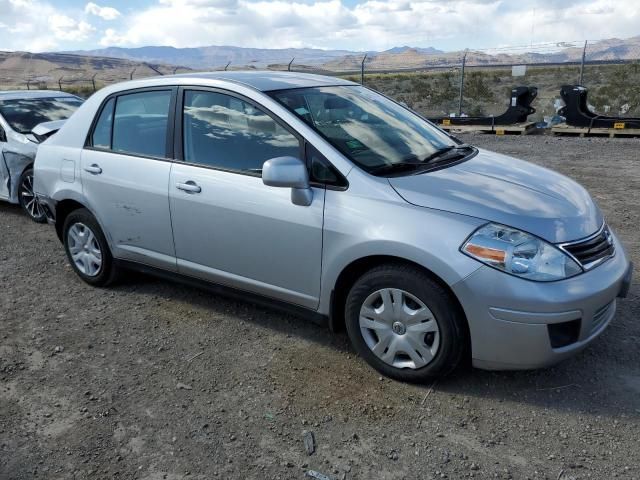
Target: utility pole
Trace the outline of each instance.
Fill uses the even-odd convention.
[[[367,57],[367,56],[366,52],[361,63],[361,85],[364,85],[364,67],[365,61]]]
[[[466,58],[468,51],[466,48],[462,59],[461,74],[459,90],[459,101],[458,116],[461,116],[462,112],[463,97],[464,89],[464,80],[465,72]]]
[[[584,45],[582,55],[580,71],[580,75],[579,86],[583,86],[584,73],[584,69],[586,54],[587,45],[588,41],[586,39]]]
[[[294,60],[295,60],[295,56],[288,64],[288,70],[290,73],[291,69],[291,66]]]

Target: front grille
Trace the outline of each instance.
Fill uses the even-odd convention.
[[[562,248],[576,259],[583,267],[588,268],[593,267],[605,259],[613,255],[614,251],[614,245],[608,228],[605,224],[602,229],[595,235],[584,240],[573,243],[563,245]]]
[[[614,308],[615,302],[614,301],[602,307],[594,313],[591,324],[590,334],[593,334],[599,330],[602,326],[608,319],[611,313],[611,309]]]

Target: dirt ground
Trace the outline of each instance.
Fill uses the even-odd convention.
[[[93,289],[81,282],[71,270],[52,228],[32,223],[14,206],[0,204],[0,479],[78,479],[89,478],[156,479],[302,479],[311,469],[333,479],[433,479],[444,478],[583,479],[640,479],[640,289],[636,280],[627,299],[619,302],[618,316],[600,339],[578,356],[543,371],[498,373],[462,368],[436,385],[412,386],[382,378],[353,353],[344,334],[336,335],[306,321],[169,282],[132,274],[112,290]],[[640,140],[560,138],[543,136],[503,137],[475,135],[463,137],[469,142],[557,169],[588,187],[636,263],[640,263]],[[314,432],[316,452],[307,456],[302,432]]]

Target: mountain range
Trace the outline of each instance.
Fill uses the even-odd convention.
[[[372,58],[381,55],[398,55],[410,51],[426,56],[445,53],[432,47],[424,48],[415,48],[407,46],[397,47],[381,52],[372,51],[366,52],[359,52],[344,50],[328,50],[309,48],[265,49],[228,46],[209,46],[189,48],[179,48],[167,46],[146,46],[134,48],[110,47],[101,49],[60,52],[67,54],[116,58],[142,62],[178,65],[198,70],[223,67],[229,64],[235,67],[242,66],[247,67],[264,68],[272,65],[287,64],[292,60],[297,64],[316,67],[350,57],[362,57],[365,53]]]
[[[89,82],[93,76],[100,85],[128,79],[196,70],[217,70],[229,65],[229,69],[287,69],[287,64],[294,58],[292,70],[337,73],[355,72],[359,70],[366,53],[366,71],[397,71],[459,66],[464,52],[460,51],[447,52],[430,47],[424,48],[401,46],[384,51],[359,52],[346,50],[325,50],[310,48],[268,49],[227,46],[213,46],[190,48],[179,48],[164,46],[150,46],[135,48],[110,47],[96,50],[40,53],[20,52],[0,52],[0,89],[25,85],[27,80],[57,87],[57,83]],[[548,45],[545,53],[500,48],[485,51],[471,50],[467,52],[467,66],[576,62],[580,60],[584,49],[568,44]],[[610,39],[588,44],[586,57],[588,61],[610,61],[640,60],[640,36],[624,39]]]
[[[365,54],[367,55],[366,63],[371,69],[416,68],[453,65],[459,64],[464,52],[460,51],[447,52],[430,47],[424,48],[405,46],[395,47],[385,51],[374,51],[360,52],[344,50],[326,50],[311,48],[268,49],[227,46],[211,46],[188,48],[179,48],[164,46],[149,46],[134,48],[110,47],[102,49],[67,52],[63,53],[87,56],[109,57],[141,62],[182,66],[197,70],[216,69],[230,64],[230,68],[251,67],[249,68],[285,67],[293,59],[293,65],[337,71],[358,69]],[[545,48],[547,53],[526,52],[522,53],[511,53],[506,49],[500,49],[481,51],[470,49],[467,55],[467,64],[475,65],[529,63],[554,63],[580,60],[583,48],[560,43],[556,46],[548,44]],[[607,61],[640,59],[640,36],[626,39],[609,39],[589,44],[587,51],[587,60],[596,61]]]

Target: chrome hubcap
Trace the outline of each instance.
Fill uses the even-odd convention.
[[[33,218],[41,218],[44,214],[43,208],[36,199],[33,189],[33,175],[26,175],[24,178],[20,186],[19,192],[23,202],[24,207],[28,214]]]
[[[70,254],[73,261],[78,270],[85,275],[90,276],[96,276],[100,271],[102,264],[102,253],[97,239],[91,229],[81,223],[75,223],[69,228],[67,236],[67,243]]]
[[[387,288],[376,291],[366,298],[361,308],[359,322],[361,333],[367,345],[376,356],[386,363],[394,367],[415,369],[423,367],[430,363],[438,352],[440,340],[440,333],[438,323],[430,310],[423,302],[413,295],[403,290]]]
[[[392,326],[392,329],[395,334],[400,335],[404,335],[406,332],[406,327],[403,323],[399,322],[394,322]]]

